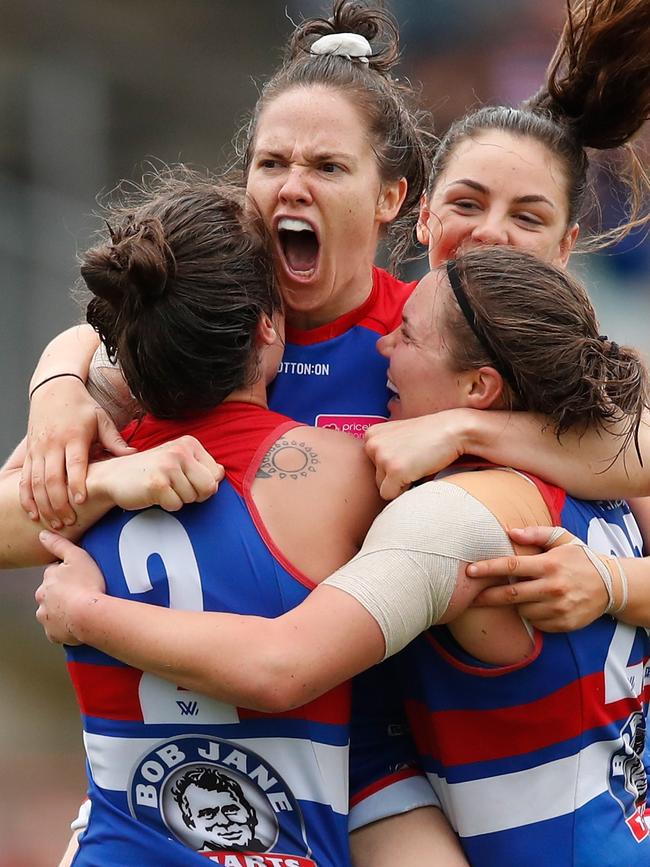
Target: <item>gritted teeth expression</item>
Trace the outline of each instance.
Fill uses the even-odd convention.
[[[335,316],[353,307],[368,295],[370,267],[374,259],[379,231],[378,203],[382,186],[375,156],[368,137],[366,120],[349,98],[335,90],[320,86],[293,88],[278,95],[265,106],[258,119],[247,182],[247,190],[270,227],[275,240],[275,253],[279,279],[289,311],[325,310]]]
[[[565,265],[577,236],[577,226],[567,230],[568,211],[566,178],[558,160],[545,146],[533,139],[491,129],[461,142],[452,153],[428,201],[422,208],[418,236],[429,247],[429,261],[432,268],[465,251],[482,245],[507,245],[526,250],[556,265]]]

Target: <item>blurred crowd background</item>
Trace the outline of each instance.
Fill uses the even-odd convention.
[[[75,254],[84,248],[97,224],[91,216],[97,194],[108,192],[120,178],[138,179],[146,160],[180,161],[216,168],[229,159],[232,135],[256,99],[258,83],[274,70],[293,20],[327,10],[322,0],[62,0],[4,0],[0,33],[0,289],[3,301],[0,317],[0,362],[5,409],[0,430],[0,453],[4,458],[26,430],[28,379],[44,344],[58,332],[82,318],[69,292],[77,277]],[[84,793],[80,725],[60,650],[49,645],[33,619],[33,591],[39,580],[39,569],[2,574],[0,628],[0,867],[47,867],[56,864],[69,835],[68,826]],[[516,104],[538,90],[564,16],[564,0],[393,0],[388,4],[400,22],[404,59],[401,73],[422,84],[422,99],[434,115],[438,133],[469,107],[492,102]],[[650,246],[641,234],[605,254],[574,258],[573,267],[587,280],[605,331],[619,342],[631,342],[647,351],[650,346]],[[605,222],[615,225],[619,211],[615,174],[597,177]]]

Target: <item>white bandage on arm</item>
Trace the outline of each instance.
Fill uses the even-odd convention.
[[[421,485],[405,493],[387,507],[375,520],[358,554],[322,583],[341,589],[354,597],[378,623],[385,639],[386,657],[393,655],[441,618],[447,608],[456,584],[460,564],[482,559],[512,555],[513,547],[503,527],[486,506],[460,486],[442,481],[432,481]]]

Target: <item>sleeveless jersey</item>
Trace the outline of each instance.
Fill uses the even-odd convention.
[[[521,663],[500,667],[484,664],[463,651],[445,627],[433,627],[406,649],[404,659],[408,713],[421,759],[446,814],[459,835],[469,861],[476,867],[488,867],[526,864],[531,867],[646,867],[650,862],[650,826],[645,815],[647,784],[644,749],[650,682],[650,644],[648,632],[604,616],[586,628],[567,634],[536,633],[533,655]],[[577,501],[560,490],[534,479],[549,507],[554,523],[565,527],[599,552],[619,556],[640,556],[641,538],[629,508],[623,503]]]
[[[403,283],[382,269],[373,267],[373,284],[370,296],[360,307],[319,328],[303,331],[287,326],[285,351],[278,374],[269,391],[269,403],[272,408],[306,424],[334,429],[362,439],[368,427],[387,419],[387,404],[392,394],[386,387],[388,362],[376,349],[376,341],[400,325],[403,306],[417,283]],[[393,658],[355,678],[353,682],[353,723],[350,760],[351,830],[414,807],[438,803],[425,779],[413,770],[417,762],[404,717],[400,694],[399,658]]]
[[[319,328],[303,331],[287,326],[285,352],[276,378],[269,391],[270,407],[306,424],[337,429],[361,438],[368,427],[387,418],[387,403],[391,396],[386,386],[388,362],[377,352],[375,345],[379,337],[391,332],[400,324],[402,307],[416,284],[400,282],[382,269],[373,268],[373,288],[368,299],[358,308]]]
[[[274,716],[237,708],[183,689],[125,665],[96,650],[83,646],[68,648],[68,665],[82,712],[92,811],[75,865],[166,865],[213,864],[279,867],[338,867],[349,864],[347,835],[350,692],[347,683],[302,708]],[[146,418],[130,440],[144,449],[190,431],[226,465],[226,476],[215,496],[205,503],[189,505],[173,515],[156,508],[136,513],[114,510],[84,537],[84,546],[104,570],[110,595],[186,610],[215,610],[274,617],[302,602],[313,583],[290,565],[267,537],[250,496],[250,486],[260,461],[272,443],[296,422],[249,404],[229,403],[188,422],[161,422]]]

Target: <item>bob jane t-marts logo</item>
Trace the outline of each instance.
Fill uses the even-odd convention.
[[[299,806],[292,793],[277,772],[257,754],[232,743],[212,737],[189,735],[163,742],[141,758],[132,775],[129,786],[129,808],[134,817],[159,830],[167,837],[170,831],[177,839],[214,863],[228,867],[314,867]]]

